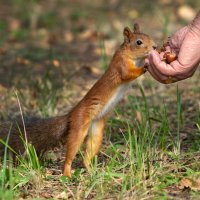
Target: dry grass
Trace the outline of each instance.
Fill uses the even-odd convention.
[[[134,82],[132,88],[117,108],[108,123],[100,154],[94,160],[93,169],[89,174],[81,165],[81,152],[75,161],[73,179],[69,180],[61,175],[64,158],[64,148],[61,147],[47,154],[46,160],[41,162],[39,166],[33,168],[33,163],[22,159],[23,165],[13,166],[8,162],[2,161],[2,169],[0,173],[0,181],[1,185],[0,196],[5,199],[19,198],[28,199],[34,198],[71,199],[199,199],[199,186],[187,187],[180,182],[183,178],[196,181],[200,178],[199,170],[200,124],[200,73],[198,69],[196,74],[190,79],[169,86],[161,85],[146,74]],[[0,20],[0,27],[2,34],[0,53],[1,66],[0,71],[0,117],[1,121],[7,120],[8,116],[12,119],[20,113],[14,90],[18,90],[24,115],[38,115],[44,117],[66,113],[86,92],[104,71],[115,49],[120,43],[122,39],[121,33],[124,26],[132,24],[134,11],[138,12],[137,20],[141,23],[144,31],[154,36],[156,41],[161,41],[179,26],[183,26],[175,14],[172,18],[167,14],[172,12],[175,4],[179,5],[176,1],[174,4],[164,5],[159,0],[150,10],[145,7],[146,1],[136,5],[129,5],[128,1],[122,5],[117,0],[115,4],[110,3],[108,8],[103,0],[97,6],[97,2],[80,4],[69,1],[68,5],[63,1],[47,4],[34,1],[33,8],[38,9],[47,7],[46,12],[37,11],[36,22],[34,22],[34,17],[27,12],[21,15],[23,10],[28,10],[30,5],[19,1],[11,6],[5,5],[0,9],[14,12],[10,19],[8,15],[4,16],[5,21]],[[100,17],[94,20],[94,14]],[[32,161],[38,158],[35,154]],[[31,28],[26,28],[28,23]],[[128,8],[131,12],[125,12]],[[197,1],[194,7],[198,5]]]

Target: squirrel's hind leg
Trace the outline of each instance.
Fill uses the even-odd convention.
[[[103,118],[97,121],[93,121],[88,132],[88,135],[86,141],[84,153],[84,158],[83,162],[88,171],[90,170],[90,166],[92,158],[97,154],[102,143],[102,141],[104,133],[105,121],[107,121]]]
[[[68,134],[66,144],[66,156],[64,166],[64,170],[63,175],[70,177],[71,177],[71,166],[74,159],[80,147],[88,133],[89,128],[90,124],[88,123],[81,127],[71,128]]]

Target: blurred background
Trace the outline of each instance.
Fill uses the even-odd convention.
[[[195,16],[200,7],[200,0],[142,0],[138,1],[130,0],[92,0],[94,1],[86,0],[24,0],[0,0],[0,97],[2,101],[0,108],[3,116],[16,105],[11,97],[13,93],[13,88],[17,88],[23,101],[25,108],[36,110],[42,115],[46,116],[59,113],[58,108],[74,104],[74,99],[80,99],[102,73],[106,68],[116,48],[122,43],[123,39],[122,33],[125,26],[133,27],[133,22],[138,22],[144,32],[152,36],[159,45],[162,45],[163,41],[175,31],[181,27],[189,23]],[[164,88],[169,86],[163,86],[152,79],[148,74],[138,80],[145,85],[143,87]]]
[[[46,117],[64,114],[81,99],[94,83],[103,73],[109,64],[111,58],[117,48],[123,41],[123,30],[126,25],[132,28],[135,22],[139,23],[143,32],[151,35],[158,45],[162,45],[166,38],[182,27],[188,24],[194,18],[200,7],[200,0],[82,0],[0,0],[0,123],[21,114],[16,94],[17,92],[24,115]],[[106,132],[98,162],[96,158],[94,164],[94,173],[85,173],[79,161],[75,161],[76,170],[72,182],[60,176],[63,165],[65,151],[60,148],[53,152],[56,156],[50,155],[44,163],[45,172],[41,179],[32,166],[28,164],[28,170],[21,165],[12,172],[10,162],[2,165],[9,170],[2,169],[0,175],[0,195],[13,190],[22,199],[33,197],[64,199],[66,193],[66,199],[99,199],[129,199],[133,197],[144,199],[195,199],[199,199],[199,193],[195,195],[194,191],[199,191],[200,179],[199,175],[200,125],[200,69],[199,67],[194,76],[188,79],[174,84],[164,85],[156,81],[147,73],[135,80],[133,85],[113,113],[107,124]],[[179,180],[189,176],[198,178],[196,182],[191,179],[183,179],[188,186],[179,186]],[[159,198],[154,198],[154,194],[159,194]],[[41,189],[39,182],[45,185]],[[123,198],[124,193],[127,198]],[[165,196],[169,193],[170,197]],[[7,183],[7,179],[11,181]]]

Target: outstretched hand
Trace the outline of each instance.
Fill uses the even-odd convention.
[[[168,40],[166,48],[166,52],[175,52],[177,56],[177,59],[169,64],[163,61],[164,59],[164,51],[159,54],[156,50],[152,50],[149,55],[149,57],[147,61],[149,65],[148,70],[153,77],[160,82],[166,84],[174,82],[188,78],[192,76],[196,70],[200,62],[200,11],[196,17],[191,24],[179,30]]]

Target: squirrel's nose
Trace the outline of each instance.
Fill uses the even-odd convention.
[[[152,47],[155,51],[157,47],[158,46],[154,45]]]

